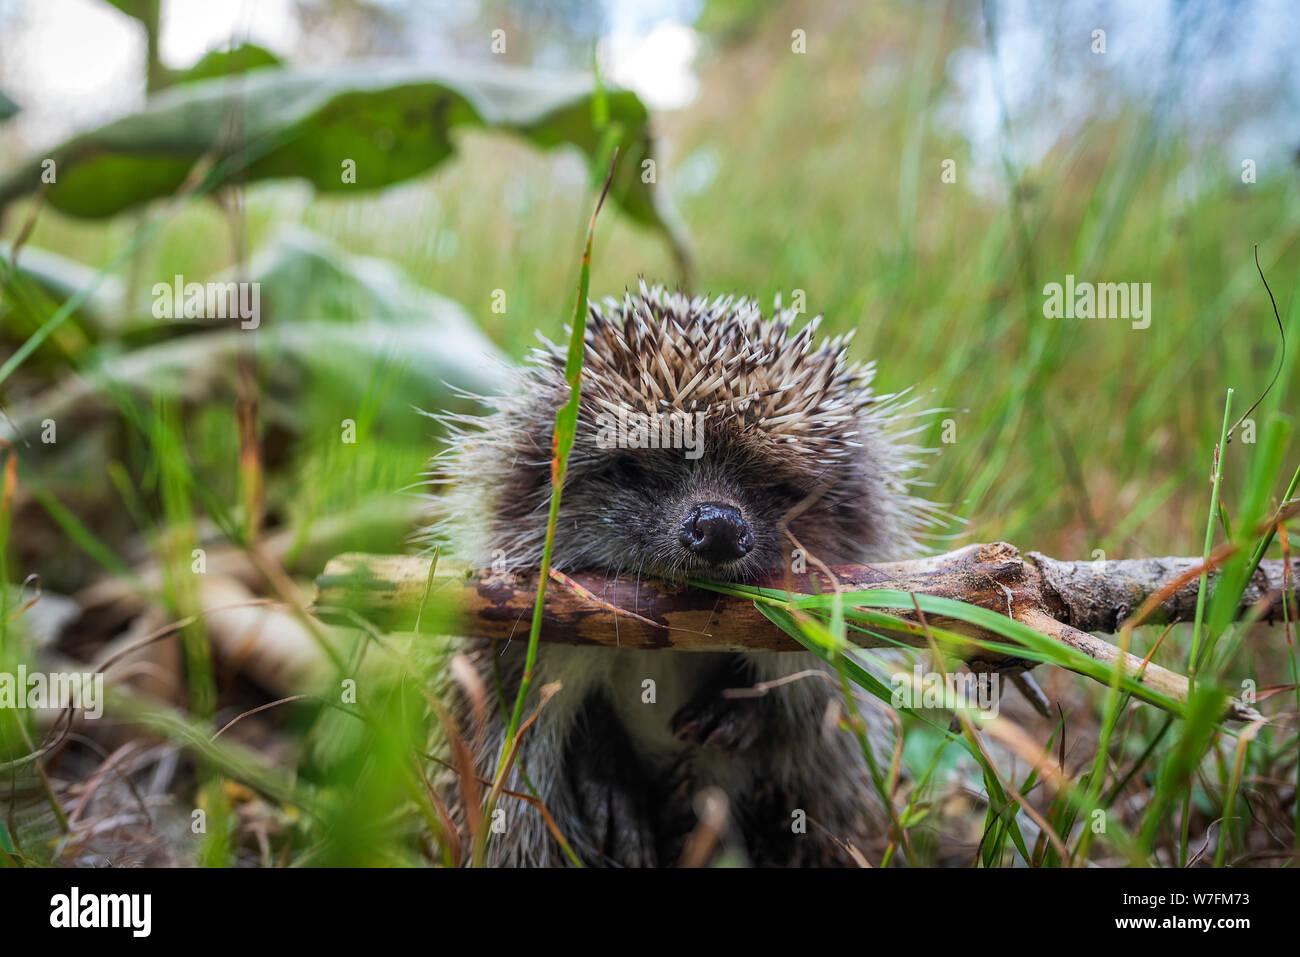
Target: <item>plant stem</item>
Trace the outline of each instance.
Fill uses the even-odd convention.
[[[1211,503],[1207,519],[1202,558],[1207,567],[1203,569],[1200,577],[1188,670],[1188,697],[1190,701],[1195,690],[1201,637],[1208,586],[1208,562],[1213,543],[1215,522],[1218,512],[1223,460],[1231,414],[1233,390],[1229,388],[1226,393],[1220,440],[1215,448]],[[1183,796],[1179,844],[1179,867],[1186,867],[1190,833],[1190,813],[1192,782],[1190,778]]]

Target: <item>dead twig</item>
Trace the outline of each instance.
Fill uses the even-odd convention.
[[[884,589],[943,597],[979,606],[1012,618],[1100,663],[1123,662],[1127,672],[1177,702],[1187,699],[1187,678],[1126,652],[1089,632],[1116,632],[1127,626],[1191,620],[1202,563],[1197,557],[1071,562],[1020,551],[1007,543],[971,545],[934,557],[862,566],[835,566],[798,575],[782,574],[752,583],[798,594]],[[602,575],[572,574],[548,596],[540,640],[567,644],[688,651],[797,651],[801,647],[765,617],[748,598],[724,596],[676,582],[609,580]],[[347,554],[330,561],[317,581],[316,610],[341,609],[382,629],[402,631],[411,629],[428,588],[429,558]],[[537,581],[529,575],[459,570],[443,561],[435,574],[462,611],[463,634],[504,640],[535,599]],[[1261,562],[1241,596],[1241,613],[1279,619],[1287,591],[1294,602],[1299,560]],[[1021,671],[1026,664],[1009,653],[994,652],[973,642],[965,655],[983,669]],[[923,630],[913,627],[876,636],[856,632],[855,639],[863,647],[881,647],[896,641],[924,648]],[[967,623],[930,614],[933,626],[981,641],[1006,641]],[[1259,714],[1239,702],[1230,702],[1228,716],[1255,721]],[[1211,589],[1218,582],[1217,566],[1229,556],[1215,552],[1209,563]],[[902,608],[894,614],[914,624],[915,614]]]

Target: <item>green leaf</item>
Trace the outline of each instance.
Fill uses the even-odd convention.
[[[147,21],[151,15],[156,16],[152,11],[158,6],[157,0],[105,0],[109,4],[130,17],[143,21]]]
[[[151,98],[143,110],[72,138],[0,177],[0,208],[40,187],[41,160],[53,157],[60,173],[44,200],[63,213],[84,217],[106,217],[178,192],[199,160],[230,159],[218,174],[229,182],[298,177],[323,192],[345,193],[385,187],[425,173],[455,154],[455,134],[482,127],[517,134],[541,148],[574,145],[596,164],[607,146],[593,120],[593,91],[590,77],[505,68],[457,65],[436,68],[368,65],[310,71],[264,69],[248,74],[240,84],[212,81],[191,83]],[[685,254],[679,224],[654,184],[643,182],[643,163],[654,156],[647,108],[633,92],[608,89],[604,94],[610,123],[618,127],[621,162],[609,195],[634,221],[662,230],[680,256]],[[240,117],[240,136],[233,146],[229,134],[231,116]]]
[[[173,74],[171,82],[173,86],[232,76],[263,68],[283,66],[283,61],[268,49],[253,43],[246,43],[229,50],[211,50],[190,69]]]
[[[379,363],[398,361],[416,393],[411,399],[431,408],[448,400],[449,388],[481,393],[493,391],[501,356],[458,303],[417,286],[395,267],[381,260],[348,255],[305,229],[288,229],[251,261],[248,278],[262,287],[260,326],[255,332],[229,327],[182,336],[122,353],[107,353],[72,384],[55,387],[25,403],[13,416],[21,431],[35,430],[43,418],[102,410],[102,395],[123,388],[197,402],[208,398],[232,364],[243,336],[257,335],[259,358],[275,376],[271,393],[290,403],[301,386],[295,372],[304,368],[340,390],[363,391],[365,379]],[[0,435],[9,436],[9,423],[0,422]],[[183,331],[187,321],[167,320]],[[274,383],[285,382],[283,393]]]
[[[837,656],[825,641],[825,637],[810,633],[801,627],[797,619],[786,610],[756,602],[755,606],[758,611],[789,635],[802,644],[810,651],[832,666],[842,667],[852,680],[884,703],[903,713],[918,716],[913,709],[894,705],[891,689],[865,668],[855,659],[847,655]]]
[[[692,579],[691,583],[721,593],[759,599],[756,604],[778,602],[802,610],[821,614],[836,601],[843,601],[845,617],[851,621],[888,631],[920,630],[918,625],[888,614],[873,613],[870,609],[887,609],[906,612],[917,606],[931,618],[929,632],[940,644],[957,647],[972,645],[1014,656],[1059,665],[1105,683],[1115,676],[1115,666],[1103,663],[1040,633],[1020,622],[984,608],[943,597],[886,589],[872,589],[845,592],[838,596],[829,594],[793,596],[781,590],[744,585],[716,583]],[[1176,714],[1182,714],[1182,705],[1139,681],[1131,674],[1121,673],[1119,686],[1127,692]],[[964,621],[992,634],[1008,639],[1007,643],[950,632],[934,623],[943,618]]]

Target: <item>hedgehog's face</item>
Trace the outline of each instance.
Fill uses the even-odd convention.
[[[870,391],[871,368],[848,364],[841,339],[813,345],[815,321],[792,333],[793,313],[785,312],[769,322],[748,301],[696,300],[643,288],[639,297],[592,309],[587,328],[580,423],[566,478],[552,559],[559,568],[605,569],[614,574],[743,579],[783,570],[798,554],[832,564],[885,558],[905,545],[912,512],[902,476],[910,469],[911,450],[891,439],[881,427],[887,413]],[[480,441],[466,443],[455,463],[456,478],[491,490],[492,547],[514,565],[531,566],[540,560],[550,491],[550,438],[557,410],[569,397],[563,349],[555,347],[536,352],[523,388],[502,402]]]
[[[671,447],[645,448],[634,434],[631,442],[609,442],[609,432],[582,435],[573,455],[563,495],[562,522],[557,530],[555,558],[559,566],[622,569],[624,573],[674,578],[692,576],[739,581],[787,567],[796,548],[802,546],[827,561],[851,561],[857,554],[845,554],[845,543],[860,543],[863,529],[847,527],[861,518],[833,505],[865,491],[855,473],[809,476],[779,458],[755,449],[751,435],[746,442],[703,426],[694,435],[688,426],[671,433],[677,440],[655,443]]]

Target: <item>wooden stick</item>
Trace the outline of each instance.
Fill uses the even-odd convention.
[[[1105,664],[1119,660],[1119,648],[1086,632],[1116,630],[1141,604],[1199,566],[1199,559],[1185,558],[1068,562],[1020,551],[1005,542],[970,546],[930,558],[831,569],[844,590],[891,589],[950,598],[998,611]],[[760,613],[751,601],[655,579],[611,579],[592,573],[558,574],[549,591],[541,640],[569,644],[688,651],[796,651],[801,647]],[[501,640],[525,636],[536,588],[534,576],[474,571],[440,563],[431,579],[429,557],[352,554],[331,559],[317,582],[316,614],[344,622],[360,618],[384,630],[410,631],[423,616],[422,632],[439,630]],[[1264,561],[1243,596],[1242,609],[1259,608],[1267,621],[1280,612],[1284,562]],[[1195,580],[1166,594],[1143,623],[1154,624],[1187,618],[1195,602]],[[806,572],[753,582],[803,595],[832,589],[821,574]],[[1186,678],[1154,664],[1145,665],[1142,681],[1177,700],[1186,700]],[[1016,668],[1021,662],[971,645],[969,658],[978,668]],[[974,637],[995,638],[964,622],[927,615],[930,625]],[[462,616],[458,625],[429,625],[449,599],[457,603]],[[926,646],[924,634],[916,628],[889,636],[918,647]],[[886,646],[888,641],[857,633],[854,640],[864,647]],[[1256,713],[1238,703],[1229,712],[1243,718]],[[1130,654],[1126,669],[1135,674],[1142,662]],[[1300,561],[1293,561],[1292,582],[1300,581]],[[911,620],[914,616],[897,610],[898,617]]]

